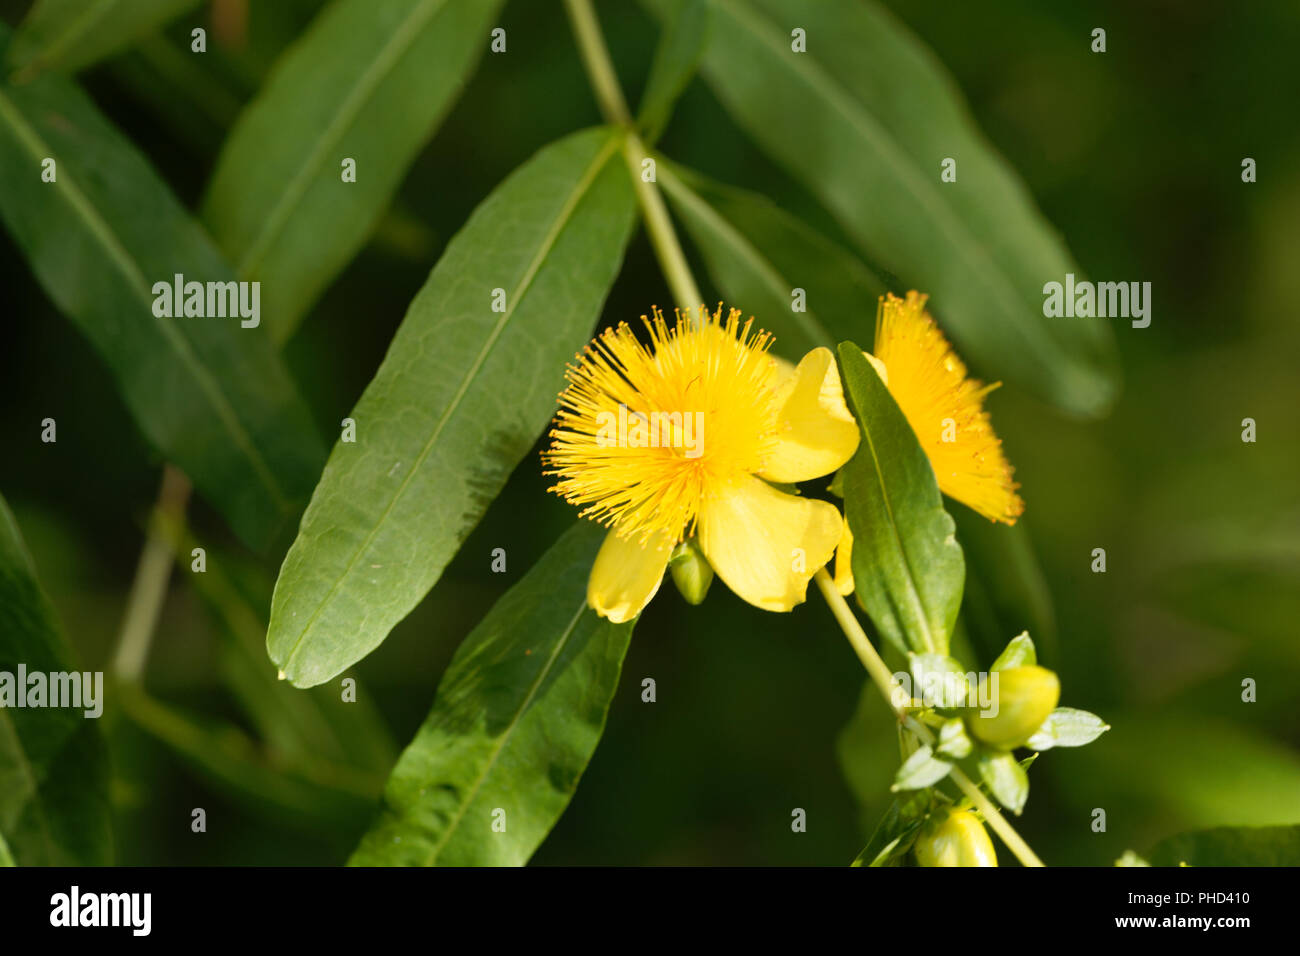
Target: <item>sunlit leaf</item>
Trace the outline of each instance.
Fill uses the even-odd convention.
[[[604,531],[592,522],[583,522],[568,531],[465,639],[440,682],[431,714],[400,758],[386,788],[382,813],[351,859],[353,865],[523,865],[540,844],[565,809],[600,738],[631,635],[632,624],[613,625],[586,607],[586,580]]]
[[[1089,712],[1072,708],[1056,708],[1025,745],[1028,749],[1040,751],[1061,747],[1081,747],[1093,742],[1110,728],[1100,717]]]
[[[999,752],[985,751],[978,755],[978,769],[980,778],[991,794],[1000,804],[1019,816],[1028,798],[1029,782],[1025,767],[1012,753],[1003,751]]]
[[[858,346],[850,342],[839,346],[839,359],[845,394],[861,428],[862,439],[856,454],[843,469],[846,518],[853,534],[852,563],[856,597],[882,635],[899,650],[945,654],[962,595],[964,561],[929,462],[905,417]]]
[[[920,789],[937,783],[948,775],[954,765],[949,761],[936,757],[928,745],[922,745],[905,760],[896,774],[892,789],[895,791]]]
[[[412,303],[381,367],[350,415],[356,424],[356,442],[336,444],[275,587],[268,639],[269,654],[293,683],[305,687],[325,681],[367,654],[423,598],[554,413],[564,367],[589,336],[619,266],[633,221],[634,197],[616,134],[599,129],[577,133],[541,151],[488,197],[453,241]]]

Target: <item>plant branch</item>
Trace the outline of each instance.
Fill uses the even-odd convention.
[[[649,158],[646,147],[636,132],[590,0],[565,0],[578,45],[595,97],[606,121],[625,130],[624,153],[650,241],[678,307],[695,316],[703,301],[674,228],[666,205],[653,177],[648,182],[645,176],[645,161]]]
[[[631,115],[624,97],[596,16],[590,0],[565,0],[565,6],[577,40],[580,53],[600,109],[607,122],[613,125],[630,127],[632,123]]]
[[[628,132],[624,150],[632,179],[642,210],[650,240],[677,304],[694,316],[704,301],[695,283],[687,260],[674,228],[662,195],[655,182],[647,182],[643,177],[643,161],[647,158],[644,144],[634,132]]]
[[[935,738],[929,729],[909,716],[900,702],[909,698],[872,644],[854,613],[837,589],[824,567],[816,573],[815,579],[837,622],[890,708],[907,728],[924,743],[934,746]],[[968,797],[1015,856],[1027,867],[1043,867],[1043,863],[997,808],[958,766],[953,766],[950,775],[957,787]]]
[[[113,663],[113,671],[123,683],[135,684],[140,682],[166,593],[173,557],[169,541],[159,528],[162,521],[182,521],[191,491],[191,484],[182,472],[170,465],[165,465],[158,498],[149,518],[144,545],[130,592]]]

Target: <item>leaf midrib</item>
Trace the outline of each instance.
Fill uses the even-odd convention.
[[[528,692],[512,716],[510,723],[498,738],[489,758],[478,775],[440,839],[429,852],[423,865],[427,867],[432,866],[459,826],[474,799],[504,750],[506,745],[568,642],[587,608],[585,595],[569,623],[556,642],[554,649],[530,686]]]
[[[619,146],[619,136],[611,135],[607,143],[597,154],[574,188],[538,248],[537,252],[507,302],[507,308],[484,343],[424,446],[363,541],[356,548],[346,567],[336,578],[330,589],[310,616],[281,664],[283,671],[288,671],[304,640],[345,579],[350,576],[360,558],[368,549],[424,461],[431,452],[447,423],[457,410],[481,368],[496,345],[546,258],[594,181]]]
[[[153,313],[149,282],[128,250],[89,200],[69,177],[65,167],[62,178],[51,184],[65,199],[93,237],[99,241],[108,256],[146,306],[145,311],[190,372],[237,446],[242,451],[265,488],[270,492],[279,510],[287,511],[290,503],[217,382],[172,322],[163,320]],[[0,116],[6,120],[30,156],[39,163],[42,158],[55,154],[7,96],[0,90]]]
[[[908,594],[914,606],[912,610],[921,624],[926,650],[932,653],[937,651],[925,606],[921,599],[915,571],[912,565],[908,551],[904,543],[893,508],[891,498],[876,449],[871,428],[863,421],[862,430],[872,457],[873,470],[888,517],[889,526],[894,538],[906,572],[908,587]]]
[[[967,262],[970,269],[993,294],[1003,308],[1013,313],[1022,312],[1026,305],[1005,277],[1002,266],[975,241],[960,217],[956,216],[914,165],[905,159],[905,151],[868,115],[864,115],[853,96],[831,75],[806,56],[800,56],[794,64],[781,55],[777,61],[823,93],[825,100],[869,141],[875,144],[880,155],[889,163],[897,178],[936,222],[942,232],[945,227],[961,239],[952,245]],[[784,54],[784,35],[778,40],[758,21],[768,22],[759,11],[746,7],[747,17],[736,9],[733,0],[716,0],[719,5],[727,8],[734,21],[765,45]],[[1064,355],[1067,361],[1074,360],[1049,337],[1037,333],[1038,325],[1015,323],[1007,327],[1044,359]]]
[[[262,258],[288,222],[293,208],[305,194],[308,184],[317,173],[327,153],[353,124],[363,105],[387,76],[392,67],[408,51],[416,36],[445,4],[447,0],[422,0],[392,33],[378,55],[361,75],[345,97],[334,117],[322,130],[300,168],[287,183],[278,200],[263,221],[264,227],[248,246],[236,267],[236,271],[241,278],[251,275],[261,264]]]

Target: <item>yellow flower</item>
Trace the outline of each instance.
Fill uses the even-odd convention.
[[[878,308],[873,362],[928,456],[941,491],[991,520],[1013,524],[1024,509],[1009,465],[983,405],[983,398],[1001,383],[986,386],[968,377],[966,368],[924,308],[928,297],[911,290],[903,300],[891,294],[882,297]]]
[[[544,463],[557,480],[553,490],[611,529],[594,563],[588,586],[588,603],[600,614],[617,623],[635,618],[658,590],[674,546],[691,536],[723,582],[745,601],[766,610],[787,611],[804,600],[809,579],[832,558],[844,524],[835,506],[773,487],[831,474],[851,457],[859,441],[859,427],[846,408],[834,357],[827,348],[813,349],[794,369],[766,353],[771,339],[732,309],[726,319],[701,307],[698,322],[680,314],[671,328],[658,309],[646,323],[651,343],[642,345],[626,322],[599,335],[570,368]]]

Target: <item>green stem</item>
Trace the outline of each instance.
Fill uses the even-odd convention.
[[[170,464],[164,468],[159,495],[148,523],[145,543],[130,592],[113,664],[113,670],[120,680],[127,684],[138,684],[142,677],[149,650],[165,598],[173,558],[170,544],[160,529],[160,520],[181,520],[192,488],[188,479]]]
[[[628,132],[624,152],[642,210],[650,240],[678,306],[693,315],[705,304],[695,283],[687,260],[674,228],[665,203],[656,183],[645,181],[642,176],[643,162],[647,157],[644,145],[636,133]]]
[[[1041,867],[1045,865],[994,804],[984,793],[960,768],[954,766],[950,775],[956,785],[968,797],[1005,844],[1025,867]]]
[[[590,0],[564,0],[570,18],[583,62],[600,109],[607,122],[625,130],[624,153],[648,235],[677,305],[693,315],[703,303],[661,193],[653,179],[646,181],[644,174],[648,151],[636,131]]]
[[[872,644],[861,625],[824,567],[816,573],[815,579],[835,618],[870,676],[891,708],[908,729],[924,743],[933,746],[936,740],[929,729],[910,717],[902,704],[908,697]],[[959,767],[953,766],[950,776],[959,789],[968,797],[1011,851],[1024,866],[1040,867],[1045,865],[995,806]]]
[[[589,0],[565,0],[565,6],[577,40],[580,53],[600,109],[607,122],[613,125],[628,127],[632,126],[632,118],[607,49],[597,17]]]

